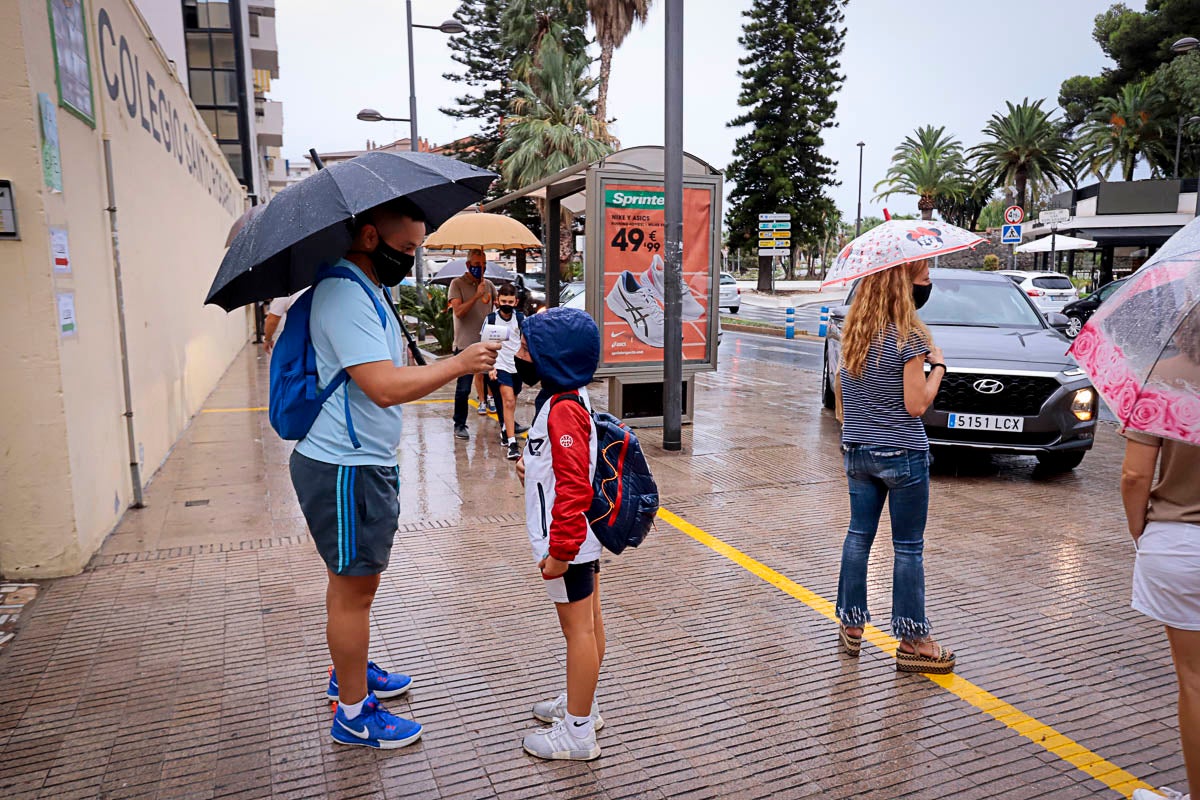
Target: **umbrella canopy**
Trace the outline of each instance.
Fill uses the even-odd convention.
[[[456,278],[466,274],[466,259],[457,259],[449,262],[431,279],[429,283],[448,285]],[[487,280],[510,282],[516,278],[514,274],[493,262],[487,262],[484,276]]]
[[[451,249],[466,250],[473,249],[496,250],[540,248],[542,244],[525,225],[510,217],[498,214],[470,212],[465,212],[452,217],[429,236],[424,245],[427,249]]]
[[[828,271],[822,286],[843,285],[859,278],[903,264],[974,247],[983,242],[983,238],[971,232],[944,222],[917,220],[889,220],[859,236],[844,247]]]
[[[1015,248],[1017,253],[1038,253],[1055,251],[1059,252],[1076,250],[1093,249],[1098,245],[1096,241],[1058,234],[1054,234],[1028,243],[1019,245]]]
[[[226,239],[225,246],[227,248],[231,246],[236,236],[247,223],[263,211],[267,206],[260,204],[251,207],[244,212],[232,225]]]
[[[428,226],[439,226],[463,207],[480,201],[496,174],[456,160],[427,153],[373,151],[321,170],[280,192],[260,212],[246,221],[223,259],[206,301],[228,310],[262,299],[290,295],[311,284],[320,266],[335,263],[351,244],[351,221],[358,214],[400,197],[407,197],[426,214]]]
[[[1120,421],[1129,429],[1200,445],[1200,218],[1181,229],[1164,247],[1102,304],[1075,340],[1070,351]]]

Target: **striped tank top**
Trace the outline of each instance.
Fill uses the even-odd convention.
[[[930,349],[916,333],[912,334],[902,348],[898,347],[896,326],[890,325],[884,335],[872,343],[860,376],[855,378],[843,367],[840,372],[843,407],[843,443],[925,450],[930,449],[922,419],[910,416],[904,406],[904,366],[910,359],[923,357]]]

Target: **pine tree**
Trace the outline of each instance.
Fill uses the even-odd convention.
[[[834,176],[837,163],[822,154],[823,130],[833,127],[837,104],[834,97],[844,79],[838,59],[844,43],[843,10],[846,0],[753,0],[739,42],[748,53],[739,60],[742,86],[738,101],[744,112],[728,124],[731,128],[752,127],[737,140],[726,176],[736,184],[730,193],[726,223],[733,248],[757,238],[759,213],[788,212],[792,215],[792,264],[801,251],[819,246],[833,205],[824,190],[838,184]],[[771,291],[773,278],[769,260],[760,259],[759,290]]]
[[[502,43],[501,17],[504,7],[502,0],[463,0],[453,17],[466,27],[464,35],[448,37],[453,60],[464,68],[463,73],[446,73],[443,78],[469,86],[466,93],[454,100],[455,106],[440,110],[455,120],[476,122],[480,129],[452,153],[458,158],[488,169],[496,166],[496,151],[502,138],[502,124],[511,100],[510,78],[513,59],[512,54]]]

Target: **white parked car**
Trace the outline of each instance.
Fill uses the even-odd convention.
[[[734,277],[727,272],[720,273],[719,292],[719,309],[729,309],[733,314],[737,314],[740,309],[740,290]]]
[[[1062,311],[1063,307],[1077,299],[1079,295],[1074,285],[1067,276],[1055,272],[1035,271],[1002,270],[997,273],[1007,276],[1024,292],[1030,297],[1034,304],[1043,314]]]

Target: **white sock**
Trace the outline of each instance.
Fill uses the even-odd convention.
[[[567,713],[564,720],[565,727],[570,735],[577,739],[586,739],[594,734],[594,722],[590,715],[582,717],[577,717]]]
[[[362,708],[367,698],[365,697],[357,703],[338,703],[347,720],[352,720],[356,718],[361,714]]]
[[[509,445],[517,443],[517,439],[514,437],[509,437],[508,442]]]

